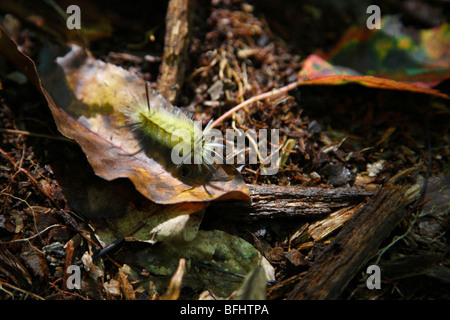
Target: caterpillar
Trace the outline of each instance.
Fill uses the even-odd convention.
[[[121,127],[127,127],[137,131],[150,140],[172,152],[171,158],[174,163],[179,167],[185,164],[197,164],[198,172],[202,175],[204,167],[210,173],[214,174],[218,170],[214,167],[216,156],[220,159],[223,159],[220,151],[223,147],[221,143],[212,141],[208,135],[212,129],[211,125],[213,121],[211,120],[203,130],[200,125],[193,120],[192,116],[188,115],[176,107],[168,103],[155,105],[151,106],[149,96],[147,83],[145,87],[147,101],[145,102],[142,95],[138,95],[130,91],[132,98],[131,102],[119,108],[126,119],[126,125]]]

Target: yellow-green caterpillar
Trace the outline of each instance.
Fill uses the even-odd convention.
[[[146,104],[141,95],[132,94],[134,101],[126,106],[121,108],[121,112],[125,115],[128,124],[123,127],[129,127],[140,132],[145,136],[163,147],[171,150],[171,160],[178,166],[184,164],[197,164],[200,174],[204,166],[211,173],[215,173],[216,169],[214,165],[215,155],[222,157],[217,151],[223,147],[221,143],[211,141],[207,136],[210,131],[212,122],[211,120],[202,132],[201,125],[178,108],[168,103],[166,104],[150,105],[148,89],[146,85],[146,94],[147,100]]]

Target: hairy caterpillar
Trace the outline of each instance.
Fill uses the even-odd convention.
[[[161,146],[172,151],[172,161],[178,166],[185,164],[197,164],[199,173],[203,173],[202,168],[206,168],[208,172],[213,174],[216,172],[215,163],[215,155],[222,159],[221,153],[217,151],[222,149],[223,145],[208,138],[208,134],[211,129],[212,119],[208,124],[203,131],[199,125],[194,122],[193,118],[186,114],[176,107],[168,103],[164,105],[151,106],[149,96],[147,83],[145,86],[147,103],[142,96],[130,92],[133,100],[132,102],[120,108],[120,110],[127,119],[127,123],[124,127],[129,127],[137,131]]]

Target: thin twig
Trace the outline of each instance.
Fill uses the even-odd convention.
[[[213,299],[216,300],[217,300],[216,296],[215,295],[204,280],[203,279],[197,271],[195,265],[192,265],[192,269],[195,277],[198,279],[207,290],[210,294]]]
[[[297,87],[304,80],[299,80],[278,89],[255,96],[239,104],[228,111],[218,118],[211,124],[211,128],[217,127],[221,123],[228,118],[233,114],[239,110],[255,102],[263,99],[275,97],[285,93]]]
[[[10,243],[17,242],[28,241],[39,236],[43,233],[55,227],[64,227],[63,225],[59,224],[54,224],[52,225],[51,225],[39,232],[34,235],[27,238],[17,239],[9,241],[4,241],[0,242],[1,243]]]
[[[76,292],[71,292],[60,289],[57,285],[54,284],[59,280],[62,280],[62,278],[60,278],[53,283],[49,282],[49,285],[56,289],[59,293],[65,295],[70,295],[79,298],[83,300],[89,300],[89,298],[87,298],[81,295]]]
[[[44,298],[40,297],[40,296],[28,291],[22,289],[10,284],[6,282],[0,281],[0,287],[2,286],[6,286],[12,289],[23,293],[27,295],[29,295],[39,300],[45,300]]]
[[[26,204],[30,210],[32,214],[34,220],[34,224],[35,230],[37,234],[38,236],[39,234],[37,227],[36,218],[36,214],[32,206],[25,200],[18,197],[16,197],[8,193],[2,191],[0,194],[8,196],[20,201]],[[42,241],[42,238],[41,239]]]
[[[17,130],[12,129],[0,128],[0,132],[12,134],[20,134],[24,135],[37,137],[50,139],[54,140],[58,140],[67,142],[76,143],[70,139],[60,136],[54,136],[45,134],[35,133],[27,131]]]
[[[60,210],[62,209],[60,207],[55,200],[42,186],[32,175],[30,172],[23,168],[19,167],[17,170],[22,172],[26,174],[28,177],[33,183],[45,196],[49,198],[56,207]],[[16,165],[13,159],[7,152],[0,148],[0,153],[15,167]]]

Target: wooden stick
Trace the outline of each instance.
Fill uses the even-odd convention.
[[[223,214],[230,220],[244,220],[248,221],[257,219],[291,217],[298,217],[317,218],[331,213],[341,208],[344,208],[364,202],[367,198],[374,196],[377,192],[377,188],[361,187],[346,187],[327,189],[316,187],[285,186],[271,185],[249,185],[249,189],[252,202],[251,206],[237,202],[227,202],[225,206],[222,202],[212,202],[208,211],[214,211],[214,216]]]
[[[215,127],[231,116],[236,112],[241,109],[257,101],[278,96],[292,90],[305,80],[301,79],[294,82],[290,84],[275,90],[258,95],[251,98],[245,101],[234,107],[228,111],[218,118],[212,123],[211,128]]]
[[[176,102],[185,77],[185,69],[187,57],[187,51],[189,44],[189,27],[192,14],[193,0],[171,0],[168,5],[166,17],[166,30],[164,44],[164,50],[161,63],[157,91],[172,103]]]
[[[0,132],[12,134],[24,135],[50,139],[54,140],[58,140],[66,142],[75,143],[74,141],[65,137],[61,136],[55,136],[44,134],[35,133],[27,131],[17,130],[12,129],[0,128]]]

